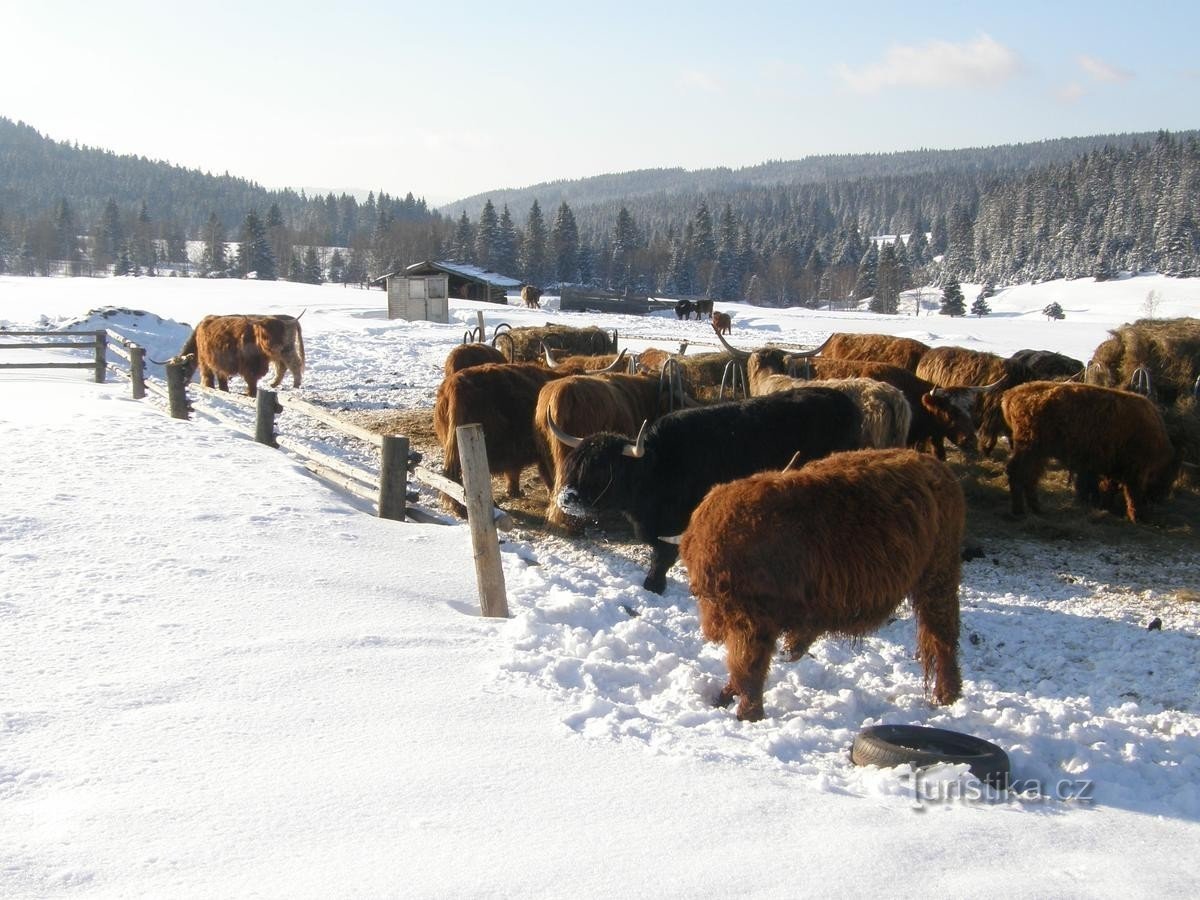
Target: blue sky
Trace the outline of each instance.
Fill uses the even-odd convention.
[[[185,6],[124,0],[101,3],[0,0],[0,115],[24,121],[47,135],[280,186],[411,191],[436,203],[491,189],[649,167],[735,167],[818,154],[990,145],[1086,134],[1200,127],[1200,64],[1194,48],[1200,13],[1184,2],[749,3],[735,12],[729,3],[400,2],[210,2]]]

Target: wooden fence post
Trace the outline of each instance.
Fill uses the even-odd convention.
[[[378,502],[378,517],[404,522],[406,515],[406,505],[409,441],[405,436],[383,435]]]
[[[145,348],[132,344],[129,346],[130,360],[130,368],[133,399],[141,399],[145,397],[146,393],[144,373],[145,373]]]
[[[105,330],[97,330],[95,333],[95,370],[94,381],[97,383],[105,383],[106,375],[106,362],[107,336]]]
[[[188,408],[183,365],[179,363],[168,363],[165,367],[165,372],[167,384],[169,413],[174,418],[187,420],[188,416]]]
[[[478,342],[486,342],[486,337],[484,315],[483,311],[477,309],[477,320]]]
[[[470,424],[457,427],[456,433],[463,476],[463,484],[479,592],[482,616],[508,617],[506,591],[496,529],[493,517],[493,501],[486,449],[482,425]]]
[[[255,441],[273,447],[278,447],[275,434],[275,416],[284,410],[278,401],[276,392],[268,389],[259,388],[257,392],[256,407]]]

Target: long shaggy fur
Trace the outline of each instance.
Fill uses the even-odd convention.
[[[301,326],[297,317],[285,314],[249,316],[255,330],[255,339],[259,348],[273,366],[275,375],[270,385],[275,389],[281,384],[286,372],[291,371],[294,389],[300,387],[306,363],[306,357]]]
[[[1004,393],[1015,386],[1036,379],[1033,371],[1023,362],[999,356],[995,354],[958,347],[938,347],[930,350],[921,360],[916,369],[917,375],[940,387],[976,386],[995,385],[994,389],[978,398],[974,417],[977,427],[980,451],[985,455],[990,454],[1001,435],[1007,432],[1000,409],[1000,402]]]
[[[199,322],[180,351],[180,356],[191,355],[191,361],[184,372],[189,381],[198,367],[203,385],[229,391],[228,380],[234,376],[241,376],[247,385],[246,393],[252,397],[256,396],[258,382],[268,371],[270,362],[258,343],[255,325],[251,317],[238,315],[220,316],[209,315]]]
[[[452,349],[444,362],[444,373],[447,378],[456,372],[466,368],[489,364],[502,364],[508,361],[498,349],[487,344],[477,342],[462,344]]]
[[[880,628],[906,596],[911,597],[917,626],[917,646],[927,682],[934,677],[933,699],[940,704],[953,703],[962,693],[958,661],[960,550],[965,521],[965,501],[958,480],[944,463],[909,450],[865,450],[831,455],[795,471],[764,473],[714,487],[694,512],[680,547],[706,639],[726,644],[729,680],[716,701],[722,706],[739,697],[737,718],[754,721],[763,718],[763,689],[770,662],[780,635],[795,660],[823,634],[860,636]]]
[[[834,333],[821,352],[822,356],[833,359],[871,361],[891,364],[915,372],[919,362],[931,347],[915,339],[879,334]]]
[[[1007,468],[1013,514],[1022,515],[1027,507],[1038,513],[1037,485],[1050,459],[1057,459],[1085,485],[1102,481],[1119,486],[1124,496],[1126,516],[1136,522],[1147,500],[1166,498],[1179,469],[1178,456],[1168,436],[1162,415],[1148,399],[1125,391],[1085,384],[1038,381],[1020,385],[1007,392],[1001,402],[1004,419],[1011,432],[1013,448]]]
[[[1088,370],[1088,382],[1115,388],[1129,386],[1136,368],[1144,367],[1150,372],[1152,387],[1158,401],[1168,406],[1190,393],[1200,372],[1200,320],[1192,317],[1160,320],[1139,320],[1110,331],[1111,336],[1097,347]]]

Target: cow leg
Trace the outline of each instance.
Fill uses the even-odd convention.
[[[802,658],[821,632],[811,629],[792,629],[784,632],[783,639],[783,649],[788,660],[793,662]]]
[[[522,490],[520,486],[520,479],[521,469],[505,471],[507,498],[512,499],[519,498],[523,496]]]
[[[271,383],[271,388],[276,388],[282,383],[286,370],[286,368],[282,361],[276,361],[273,363],[274,377]]]
[[[202,385],[209,388],[213,388],[215,376],[213,370],[201,367],[200,372]]]
[[[1018,447],[1014,452],[1006,467],[1009,483],[1013,515],[1024,515],[1026,503],[1033,513],[1040,513],[1040,505],[1037,495],[1037,486],[1045,467],[1045,461],[1036,457],[1024,448]]]
[[[217,382],[218,386],[221,391],[228,392],[229,388],[229,380],[227,375],[217,375]]]
[[[953,704],[962,694],[961,674],[958,662],[958,643],[960,628],[960,617],[958,595],[960,563],[958,556],[959,550],[956,541],[953,547],[939,559],[935,557],[912,593],[912,601],[917,629],[917,654],[922,664],[927,689],[932,674],[934,682],[933,701],[940,705]]]
[[[719,697],[732,699],[733,694],[739,697],[737,719],[744,721],[760,721],[763,717],[763,690],[767,673],[778,636],[778,632],[747,620],[733,625],[726,636],[727,662],[730,679]]]
[[[660,595],[664,593],[667,581],[667,572],[678,558],[679,552],[678,545],[655,540],[651,541],[652,555],[650,568],[643,584],[644,588],[652,592]]]

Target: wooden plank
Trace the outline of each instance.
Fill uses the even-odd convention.
[[[490,617],[508,617],[507,598],[496,527],[491,514],[493,506],[490,474],[482,426],[472,424],[457,427],[456,432],[464,481],[464,488],[482,615]]]
[[[354,478],[348,478],[322,464],[310,459],[302,459],[301,464],[307,469],[324,480],[331,482],[347,492],[361,499],[374,504],[377,498],[375,489],[363,485]]]
[[[427,524],[434,524],[448,526],[455,526],[461,524],[458,520],[409,502],[406,506],[406,520]]]
[[[75,343],[63,342],[59,343],[45,342],[39,342],[17,343],[12,344],[0,343],[0,350],[18,349],[91,349],[96,345],[93,339],[85,343]]]
[[[413,477],[422,483],[449,496],[462,506],[466,505],[465,494],[463,486],[441,475],[421,466],[415,466],[412,471]],[[497,527],[503,530],[511,530],[513,526],[512,520],[508,513],[498,507],[493,509],[493,518]]]
[[[279,395],[279,401],[285,408],[289,408],[299,411],[328,425],[343,433],[363,440],[382,449],[383,435],[368,430],[352,424],[341,419],[332,413],[305,401],[285,395]]]
[[[318,451],[301,442],[284,435],[277,435],[276,440],[279,447],[297,455],[301,457],[310,458],[318,462],[326,468],[336,472],[343,477],[358,480],[365,489],[377,490],[378,478],[374,473],[356,466],[341,459]],[[371,499],[375,499],[374,494]]]
[[[0,331],[0,338],[14,337],[22,337],[49,336],[62,338],[73,337],[79,337],[85,339],[83,346],[91,346],[94,342],[94,332],[81,332],[37,330],[27,331],[5,330]]]
[[[95,363],[92,361],[81,363],[0,363],[0,369],[84,369],[95,370]]]

